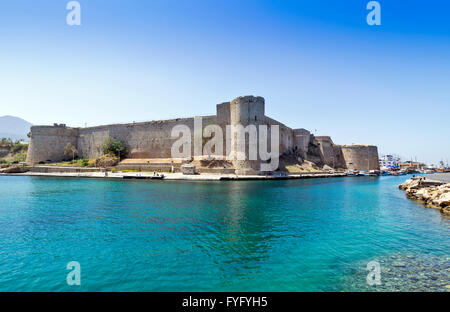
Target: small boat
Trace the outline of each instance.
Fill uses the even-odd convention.
[[[351,170],[347,170],[344,172],[348,175],[346,176],[356,177],[354,176],[359,176],[359,171]]]
[[[150,178],[145,176],[129,175],[125,175],[121,178],[126,179],[148,179]]]

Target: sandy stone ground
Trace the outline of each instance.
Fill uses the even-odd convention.
[[[427,174],[423,176],[427,179],[435,181],[439,181],[447,183],[450,183],[450,173],[437,173],[433,174]]]

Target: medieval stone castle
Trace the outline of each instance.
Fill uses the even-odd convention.
[[[60,161],[67,158],[64,154],[65,147],[69,142],[78,149],[78,158],[95,158],[101,156],[101,146],[106,138],[112,137],[124,142],[127,147],[129,160],[138,160],[144,164],[160,159],[160,163],[171,162],[171,147],[177,139],[171,136],[171,132],[174,127],[181,124],[187,126],[194,132],[194,117],[168,120],[126,124],[119,124],[81,128],[71,128],[64,125],[44,126],[32,126],[31,131],[31,139],[27,157],[27,163],[32,164]],[[300,161],[308,160],[320,166],[326,165],[335,168],[363,170],[372,170],[379,169],[378,152],[376,146],[366,145],[335,145],[329,136],[315,136],[305,129],[293,129],[265,115],[265,101],[263,97],[243,96],[230,101],[216,105],[216,115],[210,116],[202,116],[203,127],[212,124],[219,125],[225,134],[227,125],[240,125],[244,126],[253,125],[279,125],[279,150],[280,158],[286,157]],[[241,161],[231,161],[227,168],[229,172],[235,171],[240,174],[254,174],[259,168],[251,161]],[[193,147],[193,159],[197,156]],[[232,151],[237,147],[232,146]]]

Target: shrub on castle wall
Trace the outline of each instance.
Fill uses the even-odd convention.
[[[126,147],[124,143],[114,138],[110,137],[109,137],[104,140],[102,147],[102,153],[105,155],[111,154],[121,159],[125,157],[128,153]]]

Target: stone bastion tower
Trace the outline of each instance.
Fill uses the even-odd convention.
[[[232,161],[236,170],[236,174],[254,174],[258,173],[260,166],[260,156],[258,150],[258,130],[260,125],[266,125],[265,114],[265,100],[261,97],[245,96],[234,99],[230,104],[230,125],[236,127],[241,126],[245,128],[249,126],[255,126],[256,130],[256,133],[248,133],[248,139],[243,138],[245,141],[244,150],[239,146],[238,133],[232,133],[231,136],[231,158],[238,158]],[[250,151],[256,151],[256,155],[250,156]],[[253,135],[254,137],[251,141],[250,137]],[[244,158],[246,160],[237,160]]]
[[[379,164],[378,151],[377,146],[367,145],[354,144],[352,145],[344,145],[340,146],[343,156],[345,160],[346,168],[353,170],[379,170]]]

